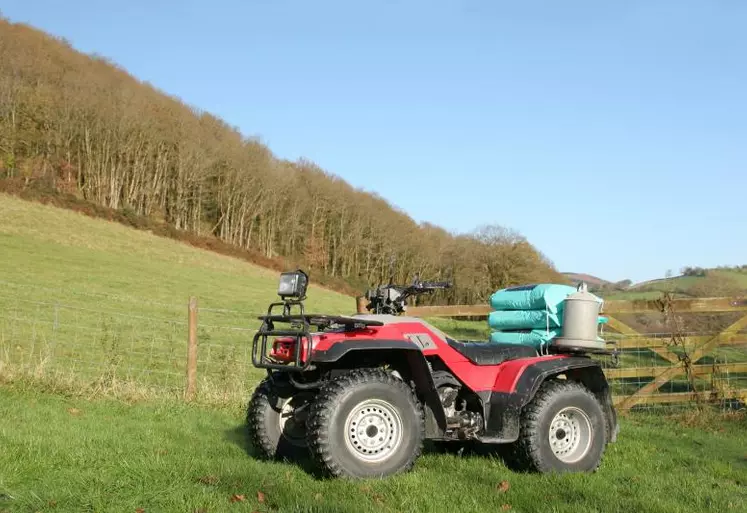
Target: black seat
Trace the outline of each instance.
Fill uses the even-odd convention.
[[[446,340],[450,346],[476,365],[480,366],[487,365],[497,365],[506,361],[521,358],[538,356],[538,352],[530,346],[484,342],[458,341],[451,339]]]

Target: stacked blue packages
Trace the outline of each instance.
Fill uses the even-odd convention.
[[[491,295],[489,302],[494,311],[489,314],[488,324],[492,331],[490,341],[494,343],[529,345],[540,351],[549,345],[554,338],[561,335],[564,301],[571,294],[578,292],[575,287],[557,284],[534,284],[501,289]],[[606,322],[605,318],[600,317],[599,323]]]

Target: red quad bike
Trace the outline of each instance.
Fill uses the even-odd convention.
[[[271,304],[252,343],[253,366],[267,370],[268,376],[256,387],[247,410],[248,429],[253,445],[263,458],[300,460],[310,455],[321,468],[333,476],[352,478],[383,477],[410,470],[422,451],[424,440],[501,444],[499,451],[511,469],[541,472],[590,472],[598,468],[607,444],[616,440],[619,428],[608,385],[599,362],[580,351],[539,355],[532,347],[455,340],[421,319],[403,316],[407,297],[450,286],[444,283],[416,282],[409,286],[384,286],[367,292],[369,314],[346,316],[305,314],[303,304],[309,279],[303,271],[282,273],[278,293],[282,301]]]

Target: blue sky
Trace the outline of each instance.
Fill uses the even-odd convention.
[[[138,77],[187,102],[218,115],[248,136],[257,135],[281,158],[308,158],[358,187],[377,192],[417,220],[435,223],[455,232],[467,232],[483,224],[500,224],[520,231],[561,269],[592,273],[608,279],[648,280],[689,265],[747,264],[747,3],[739,0],[526,1],[470,0],[359,1],[249,0],[102,2],[98,1],[4,0],[0,11],[13,22],[25,22],[69,40],[79,50],[106,55]]]

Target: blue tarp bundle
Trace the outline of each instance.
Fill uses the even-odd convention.
[[[494,311],[489,314],[488,323],[491,329],[498,330],[522,330],[541,329],[556,328],[561,326],[562,322],[562,309],[560,313],[553,313],[543,310],[504,310],[502,311]]]
[[[496,291],[490,298],[490,305],[495,310],[538,310],[547,311],[557,314],[560,306],[567,296],[577,291],[577,289],[571,286],[555,284],[535,284],[529,285],[512,287]]]
[[[544,348],[555,338],[561,335],[562,331],[559,329],[552,329],[548,330],[540,329],[535,330],[524,330],[502,331],[495,331],[491,333],[490,342],[495,343],[507,344],[528,345],[540,351]],[[603,338],[597,337],[597,341],[603,341]]]
[[[540,330],[526,330],[504,331],[495,331],[491,333],[490,342],[495,343],[507,344],[528,345],[538,350],[538,351],[549,344],[552,339],[560,335],[561,330],[557,329],[546,330],[542,329]]]
[[[563,308],[565,299],[578,290],[574,287],[557,284],[535,284],[508,288],[496,291],[490,298],[490,304],[494,311],[489,314],[488,323],[492,331],[490,341],[494,343],[519,344],[533,346],[539,351],[562,333]],[[606,318],[600,317],[598,322],[603,323],[607,322]]]

